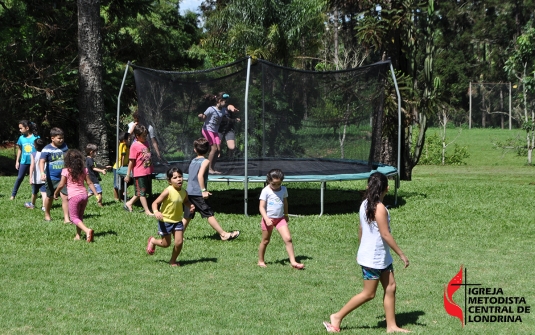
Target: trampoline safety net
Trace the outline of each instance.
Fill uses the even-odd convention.
[[[221,171],[223,176],[244,176],[247,161],[247,176],[264,176],[271,168],[280,168],[289,176],[327,175],[365,173],[375,168],[378,162],[385,87],[390,69],[390,62],[383,62],[349,70],[325,72],[305,71],[282,67],[262,60],[251,61],[245,58],[227,65],[203,71],[189,72],[169,72],[133,66],[138,100],[138,108],[141,124],[153,127],[160,152],[165,160],[161,162],[155,161],[156,172],[163,173],[170,165],[180,167],[186,174],[190,160],[194,157],[193,141],[202,136],[201,131],[203,123],[198,117],[212,105],[204,99],[204,95],[224,92],[230,95],[227,103],[235,106],[240,112],[230,114],[231,118],[223,118],[223,127],[234,132],[236,147],[235,151],[229,151],[223,137],[220,154],[214,169]]]

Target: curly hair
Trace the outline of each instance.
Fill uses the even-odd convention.
[[[375,221],[375,214],[377,205],[380,201],[381,194],[387,189],[388,185],[388,178],[383,174],[379,172],[374,172],[368,179],[368,184],[366,192],[364,198],[368,201],[366,209],[366,216],[369,222]]]
[[[78,150],[74,149],[69,149],[65,154],[64,158],[64,162],[65,168],[67,168],[70,174],[71,179],[74,181],[83,181],[85,178],[85,169],[86,167],[85,162],[85,158],[82,153]]]

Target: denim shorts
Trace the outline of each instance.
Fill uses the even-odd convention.
[[[393,266],[391,263],[387,268],[383,269],[375,269],[363,266],[361,266],[362,270],[363,278],[365,280],[379,280],[382,273],[386,271],[390,272],[394,272]]]

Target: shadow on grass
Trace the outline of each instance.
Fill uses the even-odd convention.
[[[202,257],[204,258],[189,260],[179,260],[178,262],[180,265],[180,267],[191,265],[198,263],[208,262],[217,263],[218,259],[216,258],[210,258]],[[168,261],[162,260],[158,260],[157,262],[168,264]]]
[[[363,193],[363,190],[346,190],[326,189],[324,195],[324,214],[345,214],[358,212]],[[288,199],[290,214],[297,215],[319,215],[321,211],[320,188],[296,188],[292,189],[291,183],[288,187],[289,198]],[[214,192],[208,201],[217,216],[217,213],[236,214],[244,214],[244,190],[233,189]],[[259,215],[259,196],[261,192],[261,188],[249,189],[248,196],[247,207],[248,215]]]
[[[97,231],[94,233],[94,237],[100,237],[110,235],[117,236],[117,232],[112,230],[107,230],[109,231]]]
[[[396,313],[396,322],[398,326],[402,328],[408,325],[424,326],[425,328],[426,324],[419,323],[418,319],[426,313],[422,311],[412,311],[410,312]],[[382,321],[378,321],[377,325],[372,327],[368,326],[345,327],[341,327],[341,329],[386,329],[386,321],[384,320],[385,316],[384,314],[378,317]]]
[[[290,265],[290,261],[289,258],[284,259],[278,260],[271,262],[266,262],[266,264],[275,264],[286,265]],[[297,262],[300,263],[302,263],[302,261],[307,260],[314,259],[311,257],[306,256],[300,255],[302,256],[297,256],[295,257]]]

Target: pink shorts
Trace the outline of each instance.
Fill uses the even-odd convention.
[[[278,229],[283,226],[287,226],[288,224],[285,218],[283,217],[281,218],[271,218],[273,222],[273,223],[271,226],[267,226],[264,219],[262,217],[261,223],[261,227],[262,231],[269,231],[273,230],[274,227]]]
[[[69,213],[70,219],[72,223],[77,224],[83,221],[83,217],[88,201],[87,193],[81,195],[75,196],[69,199],[68,200]]]
[[[218,132],[212,132],[207,130],[203,128],[202,130],[202,134],[207,140],[210,145],[217,144],[221,144],[221,140],[220,140]]]

